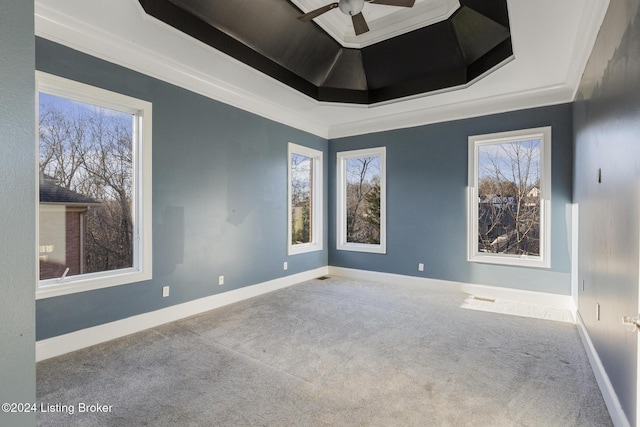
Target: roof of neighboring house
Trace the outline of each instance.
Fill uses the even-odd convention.
[[[40,173],[39,193],[40,197],[40,203],[53,204],[58,204],[82,206],[97,204],[101,203],[91,198],[78,193],[55,184],[55,179],[49,176]]]

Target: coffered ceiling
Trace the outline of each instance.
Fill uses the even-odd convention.
[[[504,22],[489,13],[479,12],[508,30],[481,49],[466,47],[481,56],[488,51],[508,39],[511,53],[492,64],[465,83],[402,93],[364,100],[326,99],[306,93],[231,54],[184,29],[149,14],[142,5],[166,0],[55,0],[35,0],[36,35],[183,87],[237,107],[327,138],[379,131],[512,110],[572,101],[594,41],[608,5],[608,0],[541,0],[535,1],[501,0],[508,11],[508,21]],[[305,25],[326,36],[335,49],[362,55],[367,49],[380,50],[377,67],[409,74],[421,68],[421,60],[438,63],[446,60],[445,56],[431,55],[403,63],[394,55],[396,43],[415,33],[432,29],[461,14],[465,7],[475,13],[486,0],[460,0],[460,6],[448,0],[417,0],[413,8],[365,4],[363,11],[371,31],[355,37],[348,17],[334,10],[307,24],[299,22],[294,16],[326,4],[323,0],[236,0],[229,3],[228,13],[243,13],[240,5],[268,1],[278,1],[294,12],[293,22],[274,20],[275,13],[262,13],[258,18],[269,23],[270,31],[285,31]],[[208,1],[215,3],[221,0],[171,0],[173,6],[206,8]],[[206,14],[187,11],[206,23]],[[380,75],[393,81],[393,72],[380,71]],[[303,50],[290,58],[306,58],[309,53]],[[419,48],[412,39],[408,47]],[[293,45],[304,50],[303,43]]]

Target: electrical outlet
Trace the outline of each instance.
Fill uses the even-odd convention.
[[[220,275],[218,281],[218,285],[223,285],[224,283],[224,275]]]
[[[418,271],[422,271],[420,272],[424,271],[424,263],[418,263]]]
[[[288,262],[285,261],[283,264],[283,270],[287,270],[288,268]]]
[[[170,292],[170,287],[168,286],[163,286],[162,291],[162,297],[164,298],[169,296]]]

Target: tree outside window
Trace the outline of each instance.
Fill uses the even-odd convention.
[[[288,143],[288,254],[292,255],[321,250],[323,239],[322,233],[323,213],[322,201],[323,189],[323,153],[318,150],[292,143]]]
[[[338,153],[338,249],[378,253],[386,253],[386,234],[385,219],[386,215],[385,184],[385,159],[386,151],[384,147],[350,151]]]
[[[380,157],[376,156],[348,159],[346,163],[346,178],[347,242],[351,243],[374,244],[380,244]]]
[[[312,201],[313,165],[312,158],[302,155],[293,153],[291,156],[291,214],[292,222],[291,245],[310,243],[312,239],[312,222],[311,218],[312,206]]]
[[[548,267],[549,263],[550,201],[550,147],[551,131],[549,127],[528,130],[470,137],[470,161],[469,180],[470,193],[469,259],[475,261]]]
[[[540,255],[540,139],[533,140],[509,142],[483,145],[478,148],[479,179],[478,190],[478,251],[519,255]]]

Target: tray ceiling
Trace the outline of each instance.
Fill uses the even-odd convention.
[[[327,138],[333,138],[422,125],[573,101],[582,74],[608,6],[609,0],[544,0],[530,1],[508,0],[509,26],[514,60],[460,90],[434,91],[374,104],[351,104],[319,101],[172,27],[146,13],[138,0],[55,0],[35,0],[35,30],[37,35],[99,58],[134,70],[275,121]]]
[[[320,0],[298,0],[299,6],[284,0],[139,0],[146,13],[216,49],[319,101],[359,104],[373,104],[424,93],[464,87],[511,59],[513,54],[506,0],[418,0],[412,9],[366,3],[363,13],[368,20],[371,31],[355,37],[349,17],[334,9],[315,19],[324,22],[323,28],[318,24],[301,22],[297,19],[301,14],[317,7]],[[346,47],[359,38],[363,40],[360,48]]]

